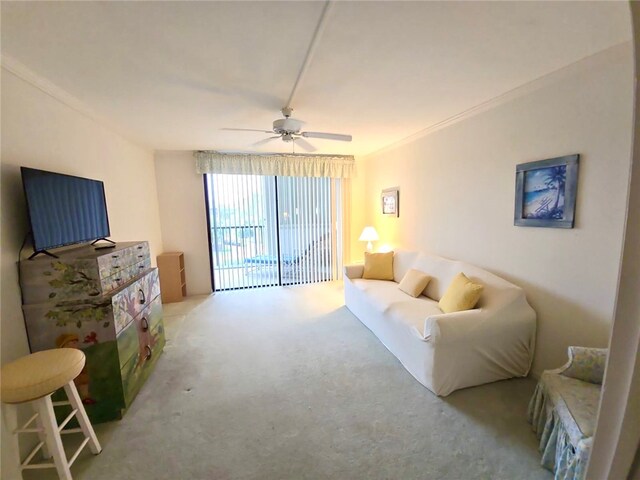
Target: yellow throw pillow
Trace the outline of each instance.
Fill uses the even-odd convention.
[[[401,281],[398,286],[399,289],[413,297],[418,297],[424,290],[431,279],[432,278],[423,272],[415,269],[409,269]]]
[[[472,309],[477,303],[480,297],[484,287],[469,280],[463,273],[459,273],[454,278],[447,290],[439,302],[440,309],[445,313],[449,313]]]
[[[388,280],[394,280],[393,271],[393,258],[394,252],[380,253],[373,253],[365,252],[364,272],[362,278],[365,279]]]

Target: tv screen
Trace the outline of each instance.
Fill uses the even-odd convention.
[[[48,249],[105,238],[110,235],[104,187],[103,182],[95,180],[28,168],[20,167],[33,238],[35,252]]]

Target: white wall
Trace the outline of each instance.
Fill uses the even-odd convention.
[[[606,346],[614,308],[625,217],[630,158],[633,87],[632,53],[630,44],[624,44],[584,60],[510,94],[508,101],[495,102],[495,106],[422,137],[364,159],[366,190],[367,222],[375,225],[381,237],[379,245],[419,249],[470,262],[486,268],[523,287],[531,304],[538,314],[538,340],[533,372],[539,374],[543,369],[560,366],[566,359],[567,345]],[[575,153],[581,154],[575,228],[571,230],[517,227],[513,225],[516,164]],[[400,186],[400,218],[384,217],[378,212],[381,188]]]
[[[366,190],[366,168],[364,162],[361,158],[356,158],[357,176],[351,180],[351,200],[347,208],[349,208],[349,234],[350,242],[348,255],[345,255],[345,264],[356,263],[364,262],[364,252],[366,248],[366,243],[358,240],[359,237],[368,220],[367,211],[362,200],[364,198]]]
[[[183,251],[185,258],[185,270],[188,295],[206,294],[211,292],[210,260],[208,250],[208,241],[203,176],[196,173],[193,151],[164,151],[155,153],[155,161],[163,244],[165,251]]]
[[[616,309],[610,344],[610,348],[596,430],[587,476],[589,480],[629,478],[634,479],[640,478],[640,404],[640,310],[640,217],[640,105],[639,101],[640,59],[640,3],[630,2],[634,30],[635,92],[634,148],[628,203],[629,207],[626,224],[625,238]],[[635,473],[631,470],[635,463]]]
[[[28,229],[28,225],[19,167],[26,166],[104,180],[112,237],[115,241],[149,240],[153,256],[162,248],[153,155],[151,151],[138,147],[19,78],[3,68],[1,72],[2,157],[1,174],[1,272],[0,343],[2,364],[29,353],[21,307],[21,301],[17,275],[18,250]],[[2,427],[2,478],[17,478],[14,453]],[[3,422],[11,423],[14,419],[3,417]]]

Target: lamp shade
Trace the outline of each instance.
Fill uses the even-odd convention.
[[[366,226],[363,230],[359,238],[359,241],[365,241],[370,242],[379,240],[378,234],[377,233],[374,227],[370,226]]]

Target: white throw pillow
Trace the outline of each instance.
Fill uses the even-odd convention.
[[[420,271],[415,269],[409,269],[397,287],[402,291],[410,295],[414,298],[420,296],[431,279],[431,277]]]

